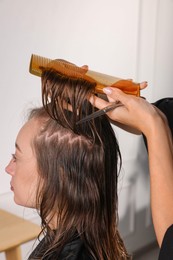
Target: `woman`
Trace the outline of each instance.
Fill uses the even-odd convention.
[[[103,116],[82,124],[76,124],[79,120],[95,110],[93,105],[89,102],[96,84],[80,79],[70,79],[57,73],[56,71],[49,69],[44,69],[42,76],[43,98],[44,107],[33,110],[30,114],[28,122],[21,128],[16,140],[16,149],[12,159],[6,169],[7,173],[11,174],[11,187],[14,193],[14,199],[17,204],[27,207],[36,208],[41,217],[42,225],[42,234],[44,237],[30,256],[29,259],[54,259],[103,260],[128,259],[130,258],[126,250],[117,228],[118,224],[117,207],[118,200],[117,195],[117,181],[119,170],[121,163],[121,157],[117,141],[107,116]]]
[[[157,239],[161,249],[159,257],[159,260],[169,260],[173,259],[173,248],[172,244],[173,238],[173,148],[171,131],[168,125],[167,119],[163,113],[153,105],[149,104],[146,100],[132,96],[128,96],[118,89],[108,87],[104,89],[105,95],[106,93],[110,101],[116,101],[121,102],[123,106],[117,108],[109,113],[109,117],[117,123],[123,128],[128,127],[132,131],[134,129],[144,134],[147,141],[149,160],[151,194],[151,205],[153,221]],[[110,104],[109,103],[97,97],[91,100],[94,105],[100,109]]]

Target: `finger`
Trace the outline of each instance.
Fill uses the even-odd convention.
[[[126,104],[129,99],[128,95],[124,93],[124,92],[117,88],[105,87],[107,88],[103,88],[103,91],[107,96],[115,101],[118,101],[122,103],[122,104]]]
[[[94,95],[92,95],[89,100],[93,106],[98,107],[96,108],[101,109],[111,104],[107,101]]]
[[[146,81],[141,83],[140,84],[140,88],[141,90],[146,88],[148,86],[148,82]]]
[[[146,81],[140,83],[140,88],[141,90],[146,88],[148,86],[148,82]],[[129,81],[133,82],[133,79],[126,79]]]
[[[87,72],[89,68],[88,65],[84,65],[80,67],[85,70]]]

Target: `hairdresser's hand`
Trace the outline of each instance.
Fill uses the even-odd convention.
[[[116,122],[116,124],[125,130],[136,134],[144,133],[146,136],[149,135],[153,125],[154,125],[157,119],[158,118],[163,116],[159,110],[142,98],[133,96],[132,95],[128,95],[124,93],[120,90],[116,88],[113,88],[109,87],[104,89],[104,91],[107,96],[109,101],[112,102],[120,102],[124,105],[122,106],[117,108],[112,111],[109,112],[108,115],[112,120]],[[104,107],[109,105],[110,103],[98,97],[94,97],[94,101],[90,101],[98,108],[101,109]]]
[[[132,129],[136,129],[144,134],[147,139],[150,178],[151,198],[151,205],[153,222],[158,243],[161,245],[166,231],[173,223],[173,210],[172,206],[173,196],[173,152],[172,135],[165,116],[159,109],[149,103],[145,99],[123,93],[121,90],[114,88],[105,88],[104,90],[110,102],[120,101],[123,105],[108,113],[109,117],[122,125],[128,126]],[[108,105],[110,103],[97,97],[96,97],[93,100],[96,107],[100,109]]]
[[[84,65],[80,67],[83,69],[86,73],[88,70],[88,65]]]

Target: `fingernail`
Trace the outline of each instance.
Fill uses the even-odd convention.
[[[103,87],[103,92],[106,94],[111,94],[112,93],[112,89],[108,87],[104,88]]]

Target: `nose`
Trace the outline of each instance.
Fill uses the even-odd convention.
[[[14,163],[12,159],[11,159],[7,166],[5,168],[6,173],[12,175],[14,175]]]

